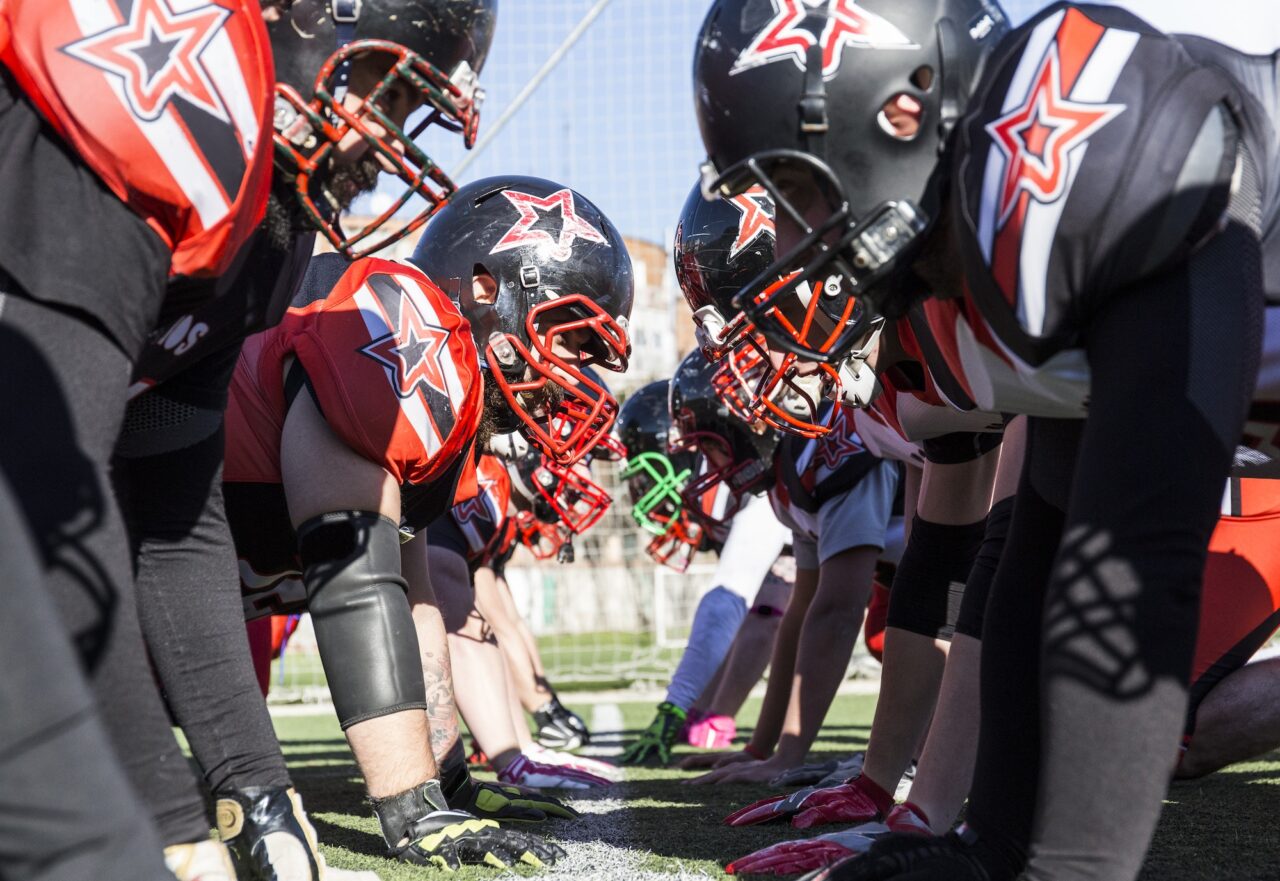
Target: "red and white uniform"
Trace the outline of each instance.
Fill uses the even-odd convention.
[[[1280,480],[1231,479],[1224,494],[1222,514],[1210,542],[1201,597],[1200,624],[1193,663],[1190,694],[1191,714],[1214,686],[1245,663],[1280,627],[1280,542],[1275,541],[1280,527]]]
[[[296,545],[281,484],[280,449],[284,421],[292,396],[309,390],[333,433],[356,452],[383,467],[401,486],[403,524],[415,533],[476,490],[471,451],[483,404],[478,357],[468,325],[450,299],[413,266],[367,257],[350,265],[329,290],[303,288],[279,325],[246,341],[233,377],[226,418],[227,452],[224,476],[228,513],[239,554],[247,616],[288,611],[303,601]],[[314,258],[345,266],[337,254]]]
[[[266,32],[257,0],[135,0],[130,4],[93,0],[3,0],[0,4],[0,58],[35,107],[115,195],[137,212],[173,251],[171,273],[181,275],[219,275],[264,216],[271,172],[274,71]]]

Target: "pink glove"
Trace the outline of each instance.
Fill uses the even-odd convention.
[[[695,722],[691,720],[687,726],[685,734],[687,743],[695,747],[710,749],[722,749],[730,746],[736,734],[736,723],[733,717],[718,715],[713,715],[700,719]]]
[[[497,775],[500,782],[542,788],[584,789],[610,786],[612,781],[580,769],[548,764],[532,760],[523,753]]]

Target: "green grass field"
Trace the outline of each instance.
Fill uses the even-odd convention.
[[[690,787],[679,783],[690,775],[676,770],[638,769],[629,771],[626,782],[603,792],[570,799],[585,815],[579,821],[547,823],[540,831],[565,845],[571,858],[549,872],[496,873],[491,870],[466,868],[452,876],[456,881],[524,875],[616,881],[670,878],[726,877],[721,866],[730,859],[798,833],[779,827],[732,829],[719,822],[731,810],[774,791],[762,786]],[[1280,784],[1280,752],[1260,761],[1239,765],[1200,781],[1174,784],[1143,878],[1149,881],[1197,881],[1201,879],[1274,879],[1280,876],[1280,835],[1277,830]],[[382,844],[375,819],[363,801],[360,781],[335,719],[329,716],[277,718],[276,725],[293,773],[332,865],[376,870],[385,881],[440,877],[440,873],[403,866],[382,857]],[[839,697],[813,757],[825,759],[865,747],[875,697]],[[622,704],[623,720],[632,733],[648,722],[653,707],[648,704]],[[753,719],[758,705],[752,701],[743,712],[742,719]],[[590,707],[581,707],[584,717],[590,719]]]

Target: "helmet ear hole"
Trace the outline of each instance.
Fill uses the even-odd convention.
[[[919,133],[923,108],[919,100],[907,92],[899,92],[884,102],[877,116],[877,122],[882,130],[891,137],[903,141],[912,141]]]
[[[473,301],[478,304],[491,305],[497,300],[498,283],[482,264],[477,264],[473,267],[472,290]]]
[[[932,67],[926,65],[922,65],[913,72],[910,78],[910,82],[917,88],[926,93],[931,90],[935,76]]]

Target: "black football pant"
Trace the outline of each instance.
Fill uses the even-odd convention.
[[[136,553],[138,605],[146,641],[168,704],[213,792],[251,787],[284,787],[292,785],[254,672],[246,633],[235,550],[226,516],[222,487],[224,451],[223,415],[227,389],[239,346],[211,355],[130,404],[115,466],[115,479]]]
[[[90,319],[15,295],[13,282],[0,276],[0,455],[0,470],[8,480],[43,564],[45,587],[66,629],[50,639],[71,638],[91,687],[101,717],[130,782],[153,815],[165,845],[204,839],[210,830],[198,784],[173,735],[145,653],[134,596],[131,559],[123,521],[111,489],[108,466],[124,413],[131,361]],[[94,805],[99,795],[82,787],[66,793],[68,799],[86,799]]]
[[[967,821],[1016,868],[1029,857],[1023,878],[1122,880],[1136,878],[1159,815],[1183,727],[1207,548],[1256,379],[1263,301],[1257,236],[1234,223],[1180,268],[1098,304],[1084,337],[1093,379],[1087,420],[1029,419],[1027,453],[1008,539],[991,588],[983,630],[981,734]]]
[[[81,671],[79,661],[43,585],[42,566],[5,481],[0,478],[0,559],[3,563],[4,612],[0,616],[0,877],[9,881],[173,881],[163,864],[159,836],[120,767]]]

